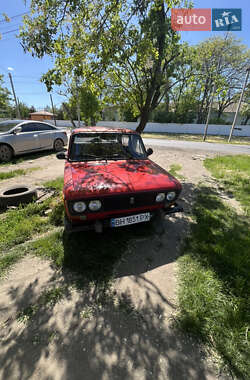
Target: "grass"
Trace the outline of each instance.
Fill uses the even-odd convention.
[[[31,304],[29,305],[25,308],[18,314],[17,319],[20,323],[21,322],[25,323],[29,321],[39,312],[41,312],[41,309],[47,307],[52,307],[66,296],[68,292],[68,290],[66,286],[56,286],[58,287],[53,287],[43,292],[42,293],[35,304]]]
[[[64,233],[63,229],[53,232],[54,226],[63,226],[64,212],[64,206],[62,200],[60,199],[59,192],[62,188],[63,178],[58,178],[45,184],[45,186],[56,191],[55,195],[40,203],[32,203],[14,210],[10,210],[4,214],[2,214],[0,228],[0,251],[5,252],[11,249],[11,253],[0,255],[0,276],[6,273],[9,268],[21,258],[28,253],[51,259],[57,267],[64,268],[68,268],[80,274],[90,281],[107,284],[112,276],[114,264],[125,251],[133,244],[133,240],[137,237],[146,236],[153,233],[153,229],[150,224],[138,225],[136,229],[132,226],[124,228],[120,231],[108,229],[105,232],[105,239],[94,232],[82,233],[76,233],[69,235]],[[38,236],[42,234],[53,230],[43,238]],[[44,213],[50,209],[50,214]],[[35,241],[29,241],[35,237]]]
[[[196,141],[195,142],[203,141],[203,135],[186,134],[178,133],[180,134],[172,133],[143,133],[141,138],[156,138],[174,140]],[[221,143],[227,143],[228,139],[228,136],[222,136],[208,135],[206,141],[206,142]],[[250,145],[250,137],[245,137],[233,136],[230,143],[233,144],[237,144]]]
[[[182,168],[183,167],[179,164],[172,164],[170,167],[170,169],[168,171],[171,175],[182,180],[185,178],[185,177],[178,173],[178,170],[179,172]]]
[[[204,162],[205,167],[210,170],[213,176],[221,181],[226,191],[231,192],[236,199],[240,202],[244,209],[247,215],[250,216],[250,156],[244,155],[238,155],[236,156],[227,156],[217,157],[213,159],[206,159]]]
[[[3,180],[11,178],[18,176],[24,175],[28,174],[32,172],[41,169],[38,167],[32,167],[34,168],[24,169],[19,169],[7,172],[1,172],[0,175],[0,180]]]
[[[70,269],[80,274],[89,281],[93,281],[96,283],[108,283],[113,275],[113,265],[118,261],[122,254],[126,252],[133,245],[133,241],[136,237],[147,236],[153,233],[153,229],[151,224],[137,225],[136,231],[132,226],[123,228],[118,231],[110,229],[105,230],[105,240],[102,234],[99,235],[92,231],[85,233],[73,233],[69,235],[63,231],[58,231],[45,237],[33,242],[30,247],[30,252],[38,256],[51,259],[57,267],[66,268]]]
[[[63,177],[59,177],[54,180],[51,180],[44,183],[44,185],[45,187],[53,190],[62,191],[64,182],[64,178]]]
[[[49,220],[44,213],[49,207],[51,199],[49,199],[42,203],[31,203],[24,207],[20,206],[18,209],[10,210],[5,214],[1,221],[0,228],[0,251],[5,251],[15,246],[15,245],[23,243],[37,234],[42,233],[47,231],[49,227]]]
[[[248,378],[250,371],[250,334],[249,329],[250,321],[250,223],[247,215],[237,215],[236,211],[223,203],[215,191],[204,186],[199,189],[193,212],[193,221],[190,234],[183,249],[183,255],[179,260],[179,303],[180,307],[179,322],[182,328],[186,331],[196,334],[209,344],[220,356],[235,378],[244,379]],[[210,158],[205,163],[206,167],[210,169],[214,175],[222,180],[227,189],[231,189],[245,209],[249,210],[250,196],[249,188],[246,184],[250,182],[249,167],[249,157],[239,157]]]
[[[56,192],[52,197],[47,198],[44,202],[38,203],[33,202],[27,205],[23,205],[16,209],[9,210],[1,215],[0,230],[0,277],[4,276],[12,266],[28,253],[30,248],[30,240],[35,239],[39,239],[39,235],[53,230],[55,226],[63,226],[64,209],[62,201]],[[54,190],[56,187],[57,180],[49,182]],[[51,212],[47,215],[46,211],[51,210]]]

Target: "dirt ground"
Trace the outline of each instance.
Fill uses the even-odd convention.
[[[202,346],[172,327],[177,308],[177,259],[182,241],[188,230],[189,218],[195,187],[199,181],[207,182],[211,180],[208,173],[202,165],[202,159],[213,154],[194,153],[155,148],[151,159],[168,170],[172,164],[179,164],[183,167],[180,172],[183,176],[183,190],[180,202],[185,209],[185,213],[166,218],[163,233],[156,231],[155,236],[136,240],[114,268],[114,289],[116,294],[128,300],[135,311],[129,314],[116,307],[115,302],[106,307],[98,307],[93,304],[95,289],[78,290],[72,285],[71,274],[55,269],[50,262],[33,257],[26,257],[13,268],[6,279],[2,280],[0,286],[0,379],[83,380],[129,379],[134,380],[184,380],[189,379],[206,380],[222,378]],[[34,186],[41,186],[43,182],[63,175],[64,162],[56,159],[53,154],[36,159],[28,160],[16,165],[1,167],[0,172],[23,168],[40,167],[41,169],[24,176],[0,182],[0,188],[14,184],[24,184]],[[36,302],[40,294],[50,286],[66,285],[67,289],[67,296],[55,305],[40,311],[32,322],[19,321],[17,317],[19,311],[32,302]],[[101,237],[105,239],[105,232]]]

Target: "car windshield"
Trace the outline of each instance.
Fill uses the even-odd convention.
[[[72,161],[84,161],[106,159],[112,160],[125,159],[145,159],[147,156],[144,145],[140,136],[135,134],[109,133],[95,133],[80,133],[73,135],[70,150],[69,159]]]
[[[16,121],[6,121],[0,122],[0,133],[3,132],[7,132],[14,128],[14,127],[22,122],[23,121],[18,120]]]

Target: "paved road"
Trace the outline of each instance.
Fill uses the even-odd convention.
[[[219,153],[226,154],[250,154],[250,145],[228,144],[215,143],[201,142],[181,141],[177,140],[157,139],[143,138],[144,142],[147,146],[160,146],[165,147],[169,149],[179,150],[183,150],[198,151]]]

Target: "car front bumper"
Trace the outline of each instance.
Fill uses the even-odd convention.
[[[66,216],[64,221],[65,231],[69,233],[74,232],[85,231],[94,230],[97,232],[102,232],[103,228],[111,227],[111,218],[110,217],[105,219],[98,219],[78,224],[72,224]],[[155,211],[147,211],[149,212],[151,217],[150,220],[155,216],[157,212],[161,211],[163,216],[181,212],[185,211],[183,209],[183,208],[176,203],[167,208],[159,209]],[[136,213],[131,213],[131,217],[132,216],[139,213],[138,212]],[[124,215],[120,214],[122,215],[118,215],[115,217],[123,217]]]

